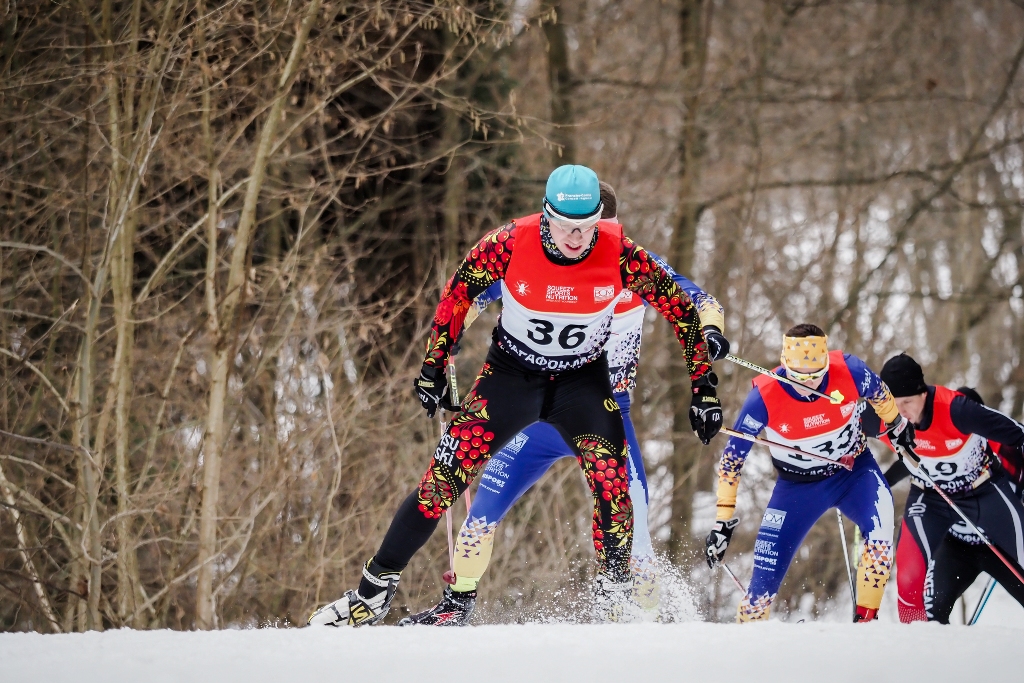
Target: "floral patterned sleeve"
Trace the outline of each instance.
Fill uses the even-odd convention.
[[[428,340],[424,365],[443,368],[447,365],[452,347],[463,331],[467,314],[474,300],[496,282],[504,278],[505,269],[510,259],[515,239],[515,223],[510,223],[487,234],[477,245],[472,248],[444,288],[440,302],[436,310],[430,335]]]
[[[679,286],[672,277],[647,251],[623,234],[620,258],[620,268],[624,286],[637,294],[653,307],[670,323],[685,354],[691,382],[698,380],[712,371],[698,313],[691,299]]]

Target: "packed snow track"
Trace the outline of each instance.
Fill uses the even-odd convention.
[[[564,624],[479,626],[459,629],[386,627],[229,630],[210,632],[130,631],[60,635],[0,634],[0,678],[4,683],[36,681],[79,683],[137,681],[149,683],[175,682],[390,681],[540,681],[571,682],[694,681],[818,682],[911,681],[1020,681],[1024,628],[988,625],[966,626],[810,623],[792,624],[777,622],[747,625],[699,623],[600,626]]]

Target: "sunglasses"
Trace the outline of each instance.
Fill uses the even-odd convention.
[[[819,370],[809,373],[804,373],[796,371],[790,368],[783,361],[783,366],[785,367],[787,376],[797,382],[806,382],[821,378],[826,374],[829,368],[827,366]]]
[[[588,216],[569,216],[560,214],[545,200],[543,208],[543,212],[550,226],[554,227],[567,236],[577,232],[585,237],[592,233],[597,226],[603,206],[599,204],[595,213]]]

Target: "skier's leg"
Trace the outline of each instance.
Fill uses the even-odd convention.
[[[554,425],[573,448],[594,497],[594,513],[593,534],[601,572],[614,584],[631,583],[629,562],[633,541],[633,512],[626,469],[627,450],[625,432],[619,408],[612,394],[606,361],[603,357],[577,370],[562,373],[552,384],[543,411],[543,419]]]
[[[949,624],[949,617],[957,599],[974,583],[981,571],[979,559],[974,551],[975,547],[947,535],[941,543],[935,555],[935,565],[932,572],[933,588],[933,595],[930,607],[930,619],[945,624]],[[992,553],[987,547],[980,546],[987,552]]]
[[[528,489],[532,487],[557,459],[573,454],[560,434],[549,424],[537,422],[518,434],[494,455],[483,472],[468,516],[460,530],[455,550],[454,569],[456,580],[452,590],[459,592],[475,590],[490,561],[497,527],[508,511]]]
[[[630,415],[630,398],[627,392],[614,394],[622,416],[628,448],[627,469],[630,496],[633,504],[634,516],[634,538],[630,561],[631,572],[633,577],[633,597],[649,617],[656,617],[660,601],[660,586],[648,521],[649,490],[642,455],[634,427]]]
[[[905,508],[902,531],[896,561],[898,600],[898,609],[901,621],[905,623],[926,620],[933,598],[932,575],[935,565],[935,555],[952,522],[950,509],[937,494],[912,487]]]
[[[815,522],[833,503],[830,489],[823,485],[828,482],[796,482],[778,479],[767,508],[764,513],[755,544],[753,574],[746,594],[738,606],[737,622],[768,620],[771,605],[796,551]]]
[[[875,460],[867,453],[856,460],[850,483],[839,500],[837,507],[859,527],[863,540],[857,574],[856,602],[858,618],[870,621],[876,617],[893,564],[893,538],[894,514],[892,494]]]
[[[371,563],[389,572],[401,572],[413,556],[426,542],[435,529],[441,516],[466,489],[490,458],[493,449],[500,449],[519,431],[538,419],[543,402],[546,376],[525,371],[503,352],[492,347],[476,381],[462,403],[462,410],[456,414],[448,425],[418,486],[403,502]],[[359,596],[376,595],[384,590],[364,576],[359,588]]]
[[[1020,605],[1024,607],[1024,586],[987,546],[972,546],[972,551],[977,557],[977,563],[980,570],[986,573],[998,582]],[[1019,572],[1024,573],[1019,562],[1015,567]]]
[[[898,598],[898,610],[900,621],[905,623],[928,620],[924,607],[924,586],[927,564],[917,537],[908,525],[905,517],[901,523],[901,528],[896,553],[896,571]]]

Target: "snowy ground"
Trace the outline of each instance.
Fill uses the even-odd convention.
[[[488,626],[453,629],[408,628],[227,630],[218,632],[122,631],[66,635],[8,634],[0,636],[0,681],[94,682],[235,681],[250,683],[289,681],[551,681],[566,682],[697,681],[753,680],[762,683],[897,681],[1021,681],[1020,647],[1024,630],[1008,627],[874,624],[772,623],[752,625],[694,623],[661,625],[592,626],[567,624]]]

